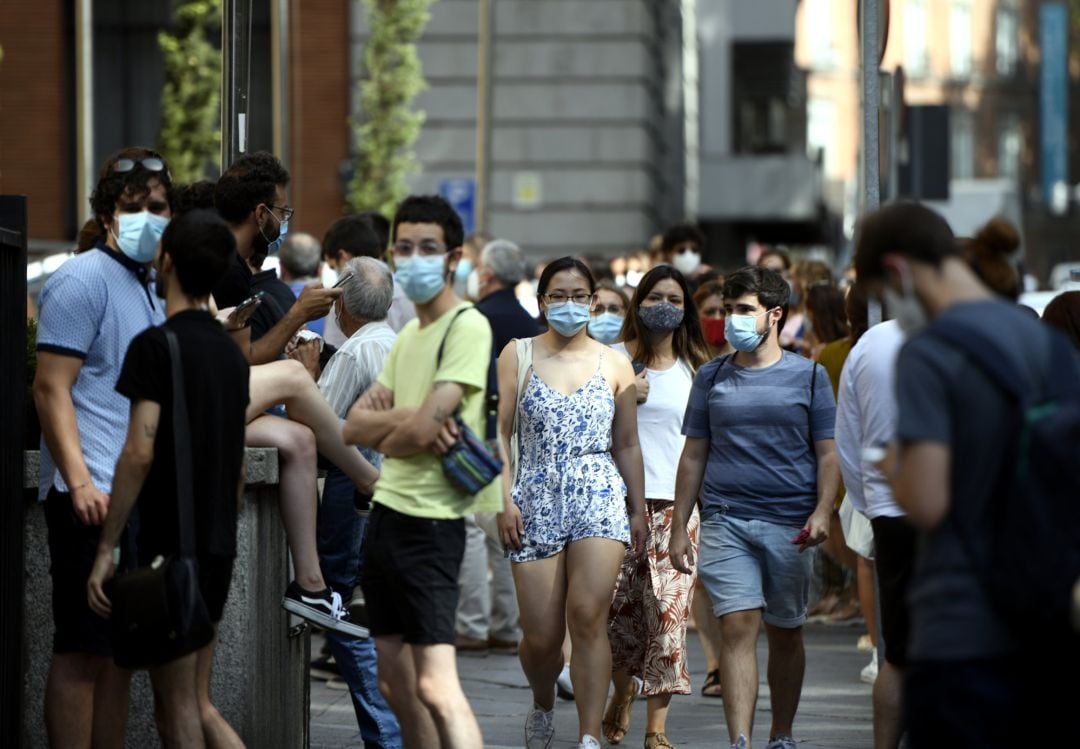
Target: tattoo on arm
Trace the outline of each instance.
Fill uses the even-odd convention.
[[[149,439],[154,439],[156,436],[156,425],[154,425],[143,423],[144,436]]]
[[[437,406],[434,413],[432,417],[435,422],[441,424],[446,420],[448,415],[445,410],[441,406]]]

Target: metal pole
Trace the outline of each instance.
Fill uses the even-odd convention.
[[[860,0],[862,6],[860,44],[863,116],[863,203],[864,213],[876,210],[880,203],[879,144],[879,108],[880,98],[878,80],[879,57],[878,40],[879,29],[878,0]]]
[[[289,123],[290,102],[289,97],[289,29],[289,0],[275,0],[271,10],[271,47],[273,130],[273,151],[284,164],[289,165]]]
[[[221,104],[222,130],[222,171],[226,170],[233,161],[247,150],[251,36],[251,0],[223,0],[222,21],[222,55],[223,59]]]
[[[492,47],[491,36],[494,25],[494,0],[480,0],[477,47],[477,96],[476,161],[475,180],[476,184],[475,231],[488,231],[488,209],[490,190],[492,87]]]
[[[76,217],[79,227],[93,215],[88,202],[95,183],[94,156],[93,85],[93,0],[78,0],[75,6],[76,107]]]
[[[879,80],[878,0],[859,0],[861,4],[860,54],[861,64],[863,126],[862,147],[862,216],[876,210],[880,204],[879,143],[879,107],[880,103]],[[881,321],[881,306],[872,298],[868,305],[868,322],[871,327]]]

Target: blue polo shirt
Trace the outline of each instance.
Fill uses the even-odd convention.
[[[830,380],[823,366],[785,350],[777,363],[765,368],[745,368],[734,364],[733,357],[721,357],[701,367],[693,384],[683,424],[683,435],[710,440],[704,479],[702,520],[720,512],[742,520],[760,520],[792,527],[802,527],[817,505],[817,460],[814,442],[834,438],[836,408]]]
[[[101,492],[110,492],[116,463],[127,435],[130,404],[115,388],[129,344],[140,332],[164,322],[164,302],[156,296],[146,268],[100,243],[93,249],[77,255],[65,262],[46,282],[41,290],[37,351],[81,358],[83,363],[71,392],[76,413],[81,449],[94,484]],[[52,469],[52,475],[42,475],[43,495],[52,484],[60,491],[69,491],[58,469]],[[42,466],[54,464],[42,439]]]

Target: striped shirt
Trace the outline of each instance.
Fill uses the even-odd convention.
[[[722,357],[703,366],[694,381],[683,425],[684,436],[708,439],[710,444],[704,480],[702,519],[721,512],[743,520],[759,520],[800,528],[817,505],[817,460],[813,442],[834,438],[836,407],[829,376],[821,365],[785,350],[777,363],[765,368],[747,368],[735,365],[732,357]]]
[[[318,384],[321,392],[339,418],[344,419],[353,404],[377,379],[382,370],[396,337],[395,333],[386,321],[369,322],[346,340],[328,362],[319,379]],[[381,455],[372,449],[361,447],[360,451],[376,468],[381,465]]]

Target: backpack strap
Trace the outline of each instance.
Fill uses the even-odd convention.
[[[517,362],[517,384],[514,409],[512,430],[509,439],[511,446],[511,453],[508,457],[511,463],[511,480],[516,480],[517,469],[519,461],[519,449],[518,429],[519,425],[518,414],[519,403],[526,379],[532,367],[533,342],[531,338],[515,339]]]
[[[734,354],[727,354],[719,358],[719,363],[711,376],[709,382],[709,387],[707,392],[711,392],[715,384],[717,378],[720,372],[723,368],[734,356]]]

